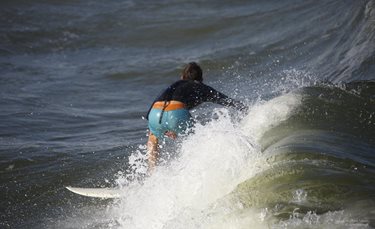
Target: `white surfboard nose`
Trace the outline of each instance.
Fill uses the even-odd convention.
[[[122,190],[114,188],[85,188],[73,187],[67,186],[66,188],[70,191],[77,194],[84,196],[90,197],[101,198],[120,198],[122,195]]]

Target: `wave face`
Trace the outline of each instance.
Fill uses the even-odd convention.
[[[255,208],[262,208],[264,220],[272,220],[279,219],[278,226],[283,227],[288,227],[366,228],[370,225],[374,226],[374,165],[375,160],[374,153],[374,116],[375,112],[374,99],[369,96],[374,94],[375,90],[374,83],[345,84],[345,89],[329,86],[318,86],[302,88],[298,93],[302,98],[301,104],[289,118],[279,125],[269,128],[261,139],[263,150],[263,156],[268,167],[246,181],[241,183],[233,193],[232,200],[241,204],[240,212]]]
[[[375,30],[375,0],[357,0],[215,1],[183,0],[143,1],[93,1],[17,0],[0,2],[0,194],[0,227],[9,228],[299,228],[375,228],[375,222]],[[190,61],[198,61],[203,68],[205,82],[232,97],[247,102],[250,112],[243,114],[208,103],[191,111],[197,122],[193,133],[174,142],[164,141],[161,151],[162,159],[153,176],[146,177],[146,122],[142,119],[154,98],[161,90],[178,78],[182,65]],[[63,188],[68,185],[87,187],[119,186],[123,189],[124,198],[113,201],[89,199],[74,195]]]

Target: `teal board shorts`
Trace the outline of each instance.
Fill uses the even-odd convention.
[[[152,108],[149,114],[148,119],[148,126],[150,131],[159,139],[164,137],[164,135],[167,131],[171,131],[177,134],[181,134],[186,133],[187,130],[193,126],[193,121],[190,114],[188,110],[184,108],[173,110],[167,111],[163,111],[159,109]],[[160,118],[161,114],[163,116],[160,123]]]

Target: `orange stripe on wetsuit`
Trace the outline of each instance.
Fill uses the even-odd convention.
[[[183,103],[179,101],[171,100],[173,101],[166,101],[168,102],[162,101],[158,101],[154,103],[152,107],[153,109],[157,109],[165,111],[169,111],[181,109],[185,108],[186,110],[186,105]]]

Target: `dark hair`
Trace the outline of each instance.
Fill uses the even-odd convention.
[[[189,62],[185,67],[182,72],[182,79],[185,80],[195,80],[201,82],[203,81],[202,73],[202,69],[201,68],[198,64],[194,62]]]

